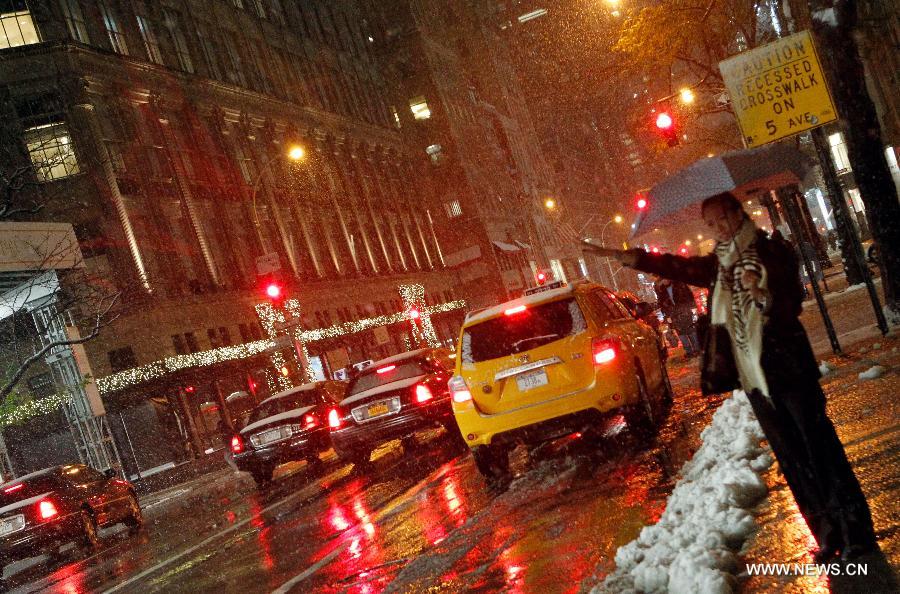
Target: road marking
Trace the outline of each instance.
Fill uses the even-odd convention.
[[[263,509],[257,514],[251,516],[205,539],[199,543],[172,556],[152,566],[104,591],[103,594],[110,594],[118,591],[127,586],[192,553],[213,541],[239,529],[245,526],[258,517],[263,515],[274,509],[279,507],[290,501],[308,496],[306,489],[287,496]],[[319,482],[315,482],[315,487],[320,488]],[[337,471],[331,474],[337,474],[341,471]]]
[[[308,577],[330,563],[350,546],[349,542],[340,546],[317,562],[283,584],[277,589],[272,591],[272,594],[285,594],[295,585],[306,579]]]

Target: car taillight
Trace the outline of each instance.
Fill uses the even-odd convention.
[[[38,504],[38,509],[41,520],[47,520],[52,518],[58,515],[58,511],[54,503],[47,499],[42,499]]]
[[[423,403],[432,399],[433,395],[430,389],[426,385],[422,384],[417,384],[415,387],[416,403]]]
[[[340,414],[337,408],[332,408],[328,414],[328,420],[329,428],[333,430],[340,428],[341,424],[341,419]]]
[[[317,426],[318,422],[315,416],[311,414],[307,414],[303,416],[304,420],[304,424],[306,429],[311,429]]]
[[[236,435],[232,437],[231,444],[231,449],[233,453],[238,454],[242,453],[244,450],[244,441],[240,435]]]
[[[464,379],[460,376],[454,376],[449,380],[448,385],[453,401],[459,403],[464,403],[473,399]]]
[[[602,365],[610,362],[614,360],[618,351],[617,344],[614,340],[595,338],[592,341],[592,360],[595,365]]]

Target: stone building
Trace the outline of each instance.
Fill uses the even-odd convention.
[[[100,281],[121,290],[122,313],[110,327],[86,347],[117,435],[137,444],[128,468],[147,470],[218,445],[217,424],[229,419],[227,394],[259,390],[258,397],[304,375],[293,362],[291,344],[265,342],[286,328],[259,316],[262,279],[275,279],[296,302],[311,368],[321,376],[352,363],[407,349],[421,339],[450,343],[458,328],[464,303],[489,303],[531,284],[530,269],[545,265],[546,228],[532,206],[547,183],[526,109],[500,56],[491,56],[494,72],[447,84],[472,68],[461,53],[439,62],[448,30],[432,35],[419,3],[253,0],[0,0],[0,145],[6,169],[32,171],[18,198],[42,208],[21,218],[72,222],[88,269]],[[390,19],[401,20],[430,58],[413,79],[399,77]],[[420,94],[442,127],[441,135],[414,128],[423,113]],[[463,167],[445,166],[452,154],[465,155]],[[163,433],[168,451],[148,447]],[[272,371],[282,361],[287,380]]]

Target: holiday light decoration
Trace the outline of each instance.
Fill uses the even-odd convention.
[[[18,405],[10,411],[0,415],[0,428],[20,424],[31,418],[59,411],[61,407],[68,404],[72,401],[73,397],[72,393],[68,392],[62,392],[42,398],[28,401]]]
[[[278,350],[274,338],[277,334],[276,323],[285,324],[285,311],[292,317],[300,318],[300,304],[296,299],[286,300],[283,309],[277,310],[268,303],[257,304],[256,310],[265,331],[271,338],[184,355],[174,356],[97,379],[97,386],[100,393],[105,394],[135,386],[187,368],[207,366],[249,358]],[[424,288],[420,285],[400,285],[399,290],[405,305],[404,312],[372,317],[316,329],[303,329],[299,324],[294,331],[294,335],[308,361],[308,352],[306,348],[309,343],[354,334],[377,327],[400,323],[412,323],[408,313],[411,307],[416,307],[420,314],[416,322],[420,327],[413,330],[415,337],[423,339],[428,345],[439,346],[431,319],[432,315],[466,308],[466,300],[457,300],[427,307],[424,303]],[[270,389],[274,386],[281,374],[267,374],[267,379]],[[312,381],[311,370],[307,369],[307,381]],[[283,355],[281,361],[274,369],[280,369],[284,362]]]

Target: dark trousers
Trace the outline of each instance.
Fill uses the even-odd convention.
[[[772,404],[756,390],[748,397],[802,515],[820,547],[827,546],[842,549],[852,545],[867,547],[875,545],[875,537],[869,508],[832,423],[825,412],[825,397],[818,382],[803,382],[807,385],[792,387],[790,391],[776,392]]]

